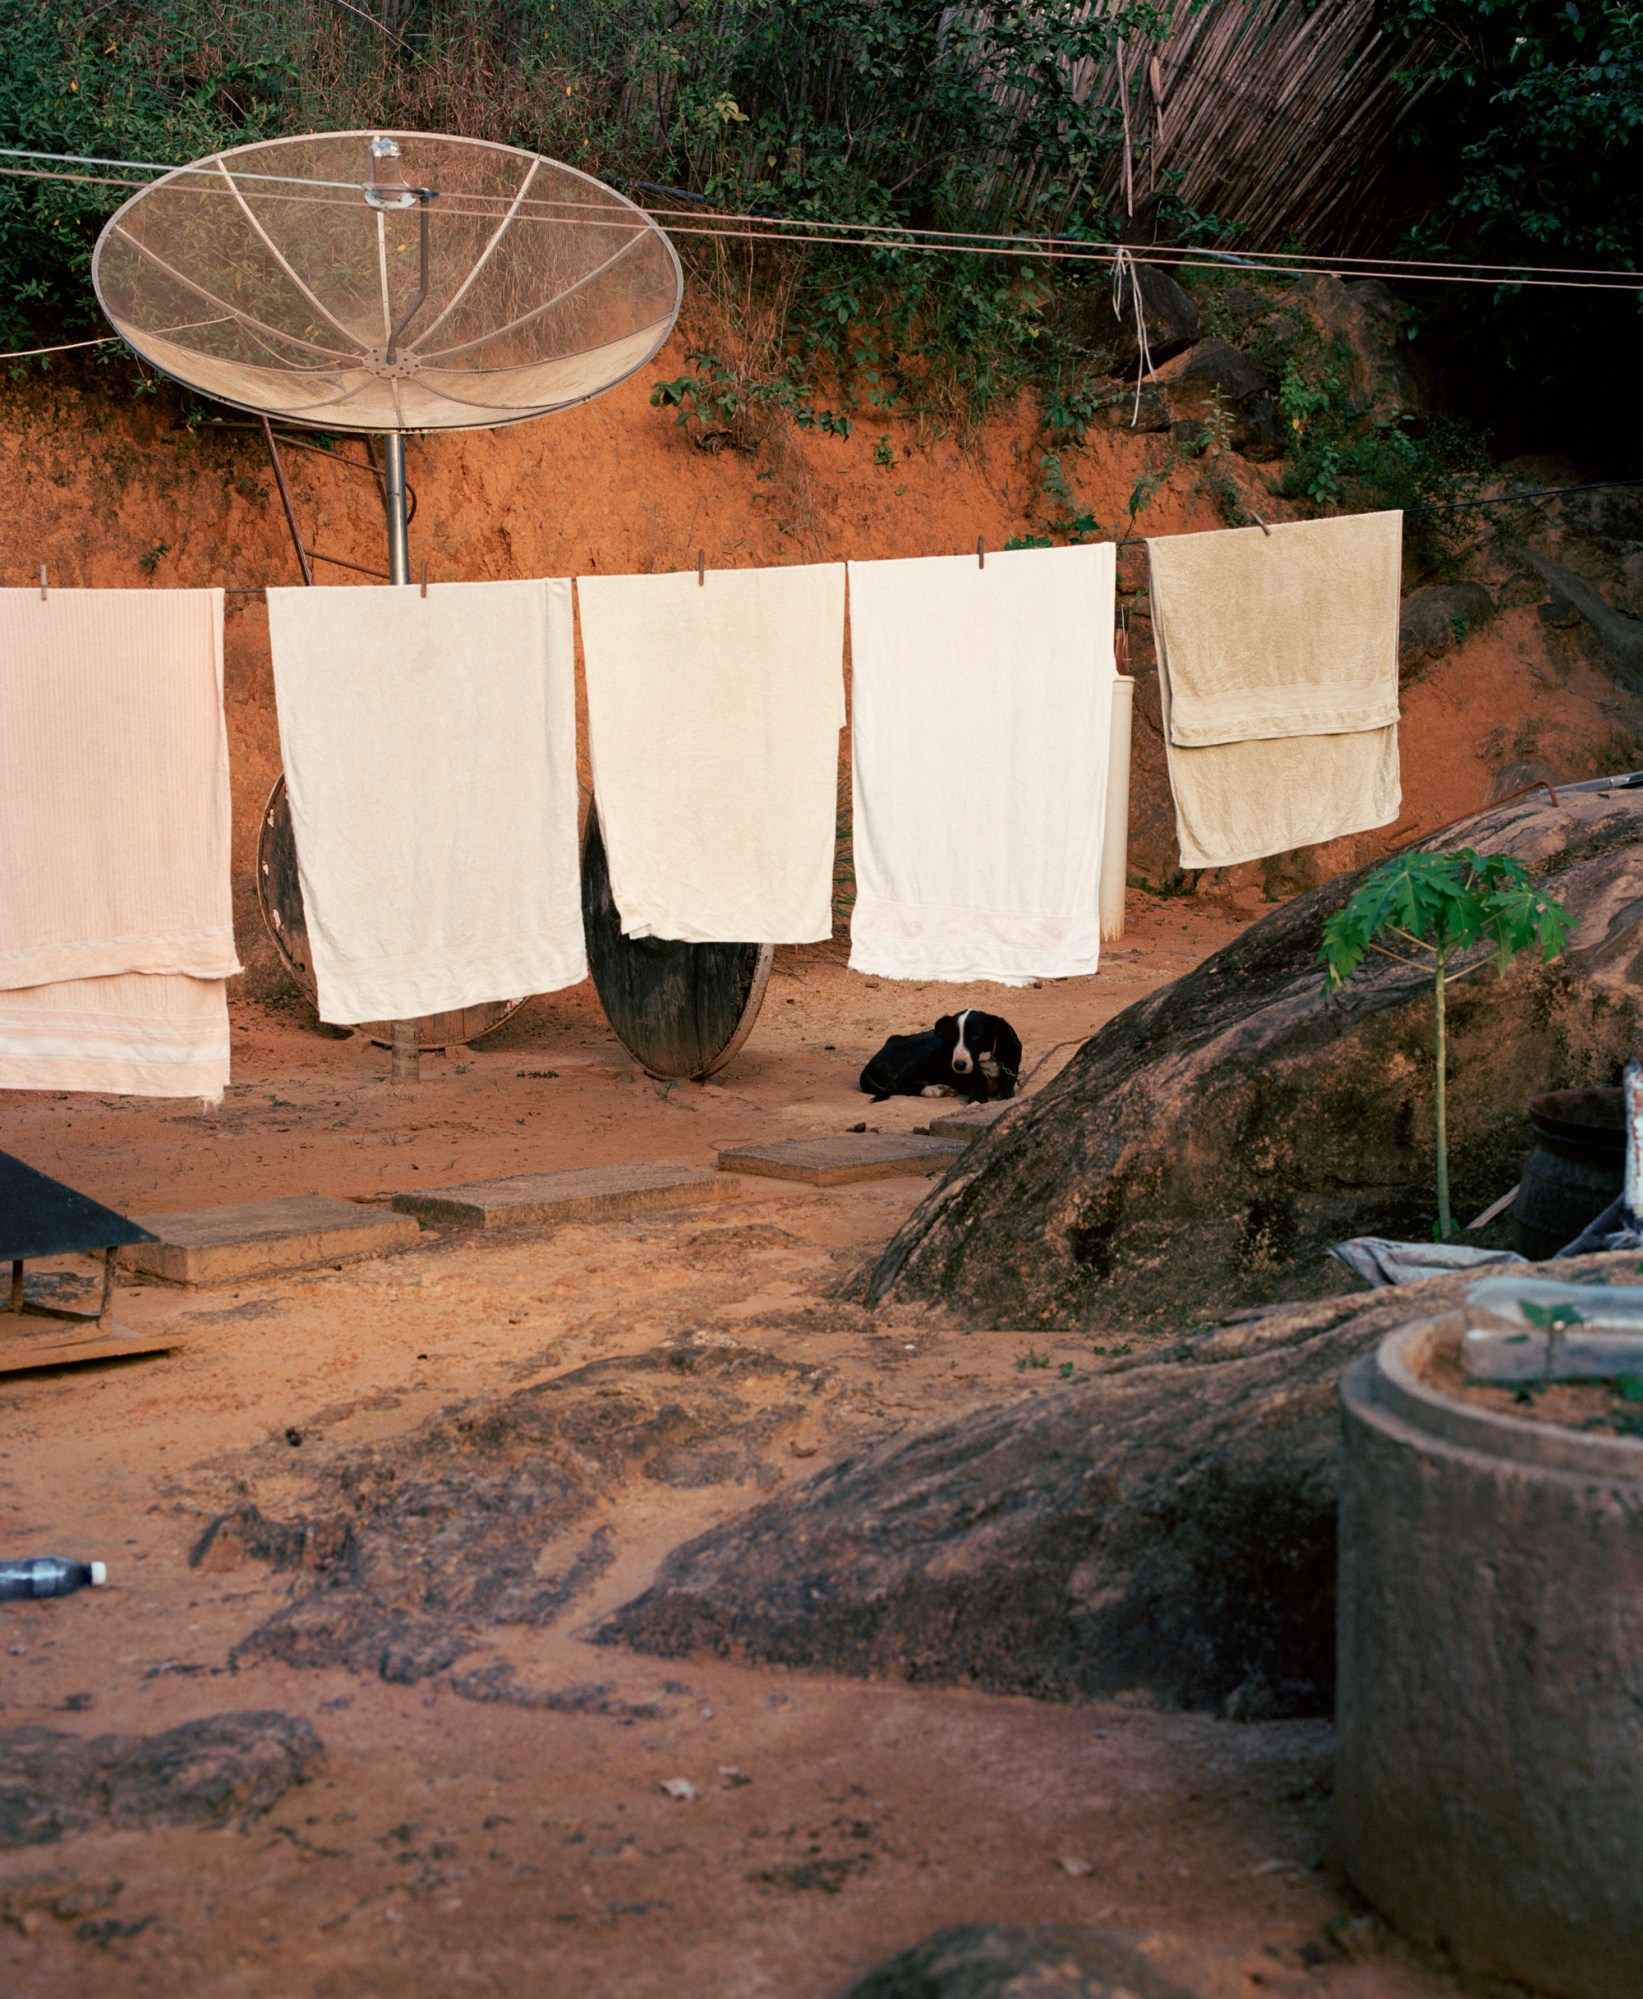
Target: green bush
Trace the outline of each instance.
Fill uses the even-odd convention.
[[[1562,954],[1570,929],[1568,913],[1554,897],[1534,886],[1525,864],[1506,855],[1482,855],[1469,848],[1451,851],[1412,851],[1395,856],[1371,873],[1348,901],[1324,925],[1319,959],[1325,965],[1324,998],[1337,994],[1372,952],[1432,978],[1434,1001],[1435,1147],[1437,1214],[1433,1237],[1444,1242],[1455,1232],[1451,1210],[1447,1126],[1447,1047],[1446,996],[1448,987],[1494,964],[1501,974],[1522,951],[1534,949],[1544,963]],[[1488,947],[1488,957],[1474,955],[1479,945]]]
[[[721,9],[650,0],[371,0],[381,28],[326,0],[222,6],[219,0],[126,0],[80,12],[58,0],[11,0],[0,70],[0,144],[175,164],[214,148],[287,133],[378,124],[440,129],[529,146],[611,178],[684,186],[731,210],[956,229],[1055,228],[1098,234],[1087,197],[1121,132],[1116,108],[1094,97],[1077,105],[1066,83],[1076,64],[1103,61],[1118,36],[1146,39],[1165,17],[1159,0],[1123,0],[1109,11],[1069,0],[959,14],[934,0],[748,0]],[[1013,258],[811,250],[791,299],[790,337],[813,363],[859,375],[858,392],[893,401],[911,368],[944,396],[984,403],[1019,380],[1036,342],[1042,281]],[[0,345],[96,329],[86,266],[99,226],[127,188],[0,177]],[[722,245],[700,252],[685,248],[711,274]]]
[[[1407,132],[1409,184],[1427,191],[1424,215],[1411,240],[1418,256],[1638,271],[1643,264],[1643,11],[1629,0],[1382,0],[1385,23],[1414,37],[1407,81],[1426,89]],[[1591,466],[1631,470],[1643,416],[1632,370],[1643,290],[1577,291],[1505,284],[1432,287],[1422,336],[1464,406],[1489,412],[1507,452],[1554,448],[1583,454]],[[1594,366],[1606,377],[1604,393],[1593,393]]]
[[[1355,399],[1347,382],[1350,357],[1339,346],[1312,339],[1295,343],[1285,356],[1278,382],[1278,404],[1290,438],[1277,484],[1278,492],[1324,508],[1365,511],[1395,508],[1406,511],[1407,551],[1416,562],[1441,569],[1476,534],[1476,517],[1456,507],[1490,468],[1482,439],[1470,425],[1450,417],[1420,422],[1401,410],[1379,413]]]

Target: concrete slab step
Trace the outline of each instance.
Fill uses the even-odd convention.
[[[220,1283],[383,1253],[416,1241],[418,1232],[414,1221],[376,1208],[318,1195],[307,1195],[264,1202],[136,1217],[158,1240],[130,1245],[117,1253],[120,1266],[187,1285]]]
[[[972,1105],[932,1118],[926,1129],[931,1135],[960,1141],[967,1145],[987,1131],[1018,1106],[1020,1099]]]
[[[621,1216],[639,1211],[735,1196],[735,1184],[710,1171],[673,1166],[627,1165],[517,1175],[394,1195],[392,1205],[398,1213],[449,1226],[480,1228]]]
[[[68,1319],[0,1310],[0,1375],[171,1351],[187,1344],[181,1335],[171,1331],[136,1334],[115,1322],[105,1328],[95,1319]]]
[[[720,1149],[718,1156],[720,1170],[796,1181],[820,1187],[913,1174],[931,1175],[944,1169],[966,1149],[962,1142],[939,1137],[883,1132],[831,1135]]]

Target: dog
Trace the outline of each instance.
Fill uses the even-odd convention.
[[[861,1072],[859,1087],[877,1103],[897,1095],[936,1097],[953,1094],[976,1102],[1010,1098],[1015,1092],[1023,1056],[1021,1039],[1005,1019],[977,1009],[969,1009],[939,1018],[932,1030],[912,1035],[893,1035]]]

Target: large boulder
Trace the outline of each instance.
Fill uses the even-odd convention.
[[[1233,1306],[1317,1292],[1327,1243],[1359,1232],[1426,1238],[1433,1224],[1434,1070],[1430,979],[1375,955],[1335,1000],[1323,1001],[1318,953],[1323,923],[1359,885],[1362,869],[1283,905],[1197,969],[1108,1021],[1048,1087],[1013,1110],[955,1164],[894,1237],[864,1282],[865,1301],[921,1301],[996,1327],[1124,1327],[1213,1316]],[[1560,790],[1556,806],[1541,792],[1444,830],[1434,844],[1516,855],[1563,901],[1574,923],[1570,951],[1550,967],[1523,958],[1504,975],[1483,968],[1450,991],[1450,1163],[1457,1208],[1464,1217],[1513,1187],[1530,1144],[1525,1099],[1545,1089],[1610,1082],[1637,1045],[1643,977],[1643,795]]]
[[[1416,1315],[1454,1308],[1469,1281],[1463,1275],[1266,1310],[1074,1379],[859,1452],[671,1553],[649,1590],[611,1616],[597,1636],[670,1658],[697,1654],[1053,1698],[1116,1698],[1253,1719],[1329,1712],[1334,1682],[1338,1383],[1345,1366]],[[1569,1274],[1634,1273],[1635,1254],[1570,1260]]]
[[[1132,374],[1141,356],[1133,291],[1127,277],[1117,291],[1106,281],[1069,290],[1061,305],[1067,336],[1091,356],[1098,372]],[[1198,339],[1200,317],[1191,295],[1164,270],[1152,262],[1133,265],[1150,357],[1155,365]]]
[[[1252,460],[1265,461],[1281,457],[1284,446],[1282,420],[1268,380],[1246,353],[1222,339],[1211,338],[1199,342],[1156,369],[1148,381],[1161,392],[1174,424],[1182,427],[1182,435],[1202,436],[1211,420],[1225,422],[1229,448]]]
[[[1323,273],[1300,278],[1283,301],[1282,313],[1308,318],[1344,361],[1346,385],[1355,404],[1384,419],[1424,413],[1425,399],[1411,362],[1407,331],[1411,310],[1379,279],[1345,281]]]
[[[1421,667],[1457,649],[1471,632],[1482,628],[1493,616],[1494,604],[1488,589],[1476,582],[1470,581],[1419,588],[1401,601],[1398,638],[1400,674],[1406,678],[1418,672]]]
[[[1547,586],[1549,597],[1541,612],[1546,623],[1565,628],[1584,623],[1595,659],[1618,683],[1634,693],[1643,693],[1643,622],[1614,609],[1592,584],[1559,560],[1531,547],[1521,550],[1521,562]]]

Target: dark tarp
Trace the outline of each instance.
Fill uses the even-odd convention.
[[[127,1218],[30,1167],[9,1154],[0,1151],[0,1262],[73,1252],[104,1249],[155,1239],[151,1233]]]

